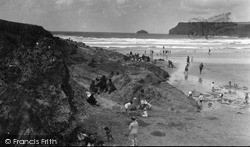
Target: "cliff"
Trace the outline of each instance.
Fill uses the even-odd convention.
[[[198,22],[194,23],[180,22],[173,28],[169,30],[169,34],[174,35],[188,35],[188,33],[194,31],[199,34],[202,34],[202,31],[205,32],[218,36],[234,36],[245,37],[250,36],[250,23],[246,22],[229,22],[221,23],[211,22],[203,23]],[[203,25],[203,28],[202,26]]]
[[[70,79],[70,75],[68,67],[70,63],[67,59],[67,46],[63,47],[60,39],[54,37],[40,26],[17,23],[1,20],[0,21],[0,102],[0,108],[1,114],[0,118],[1,130],[1,141],[4,141],[7,135],[10,139],[15,138],[25,139],[44,138],[53,138],[58,140],[58,145],[65,141],[63,136],[69,136],[73,125],[74,116],[77,111],[73,101],[74,95],[72,87],[69,83]],[[70,50],[75,51],[74,47],[68,44],[71,48]]]
[[[123,140],[120,144],[126,144],[126,138],[121,132],[127,131],[127,124],[128,120],[127,116],[122,114],[124,104],[138,95],[142,88],[145,92],[145,98],[153,105],[158,106],[162,106],[168,111],[180,112],[185,111],[196,111],[197,104],[195,100],[187,98],[184,93],[178,90],[166,82],[169,77],[168,73],[152,63],[144,63],[129,61],[127,56],[97,47],[93,48],[87,46],[83,43],[78,43],[71,40],[64,40],[54,37],[40,26],[10,22],[8,21],[0,20],[0,113],[0,145],[4,145],[3,141],[7,138],[15,138],[24,139],[51,138],[57,140],[57,145],[64,146],[77,145],[77,133],[81,130],[84,134],[97,133],[100,139],[104,139],[102,126],[111,125],[115,128],[118,136]],[[110,94],[106,93],[101,93],[95,96],[100,104],[100,107],[93,107],[87,101],[87,96],[84,92],[89,91],[89,86],[92,80],[103,75],[109,76],[112,70],[116,74],[111,78],[117,88],[118,89]]]

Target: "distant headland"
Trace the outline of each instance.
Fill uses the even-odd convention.
[[[144,30],[140,30],[140,31],[135,32],[138,34],[148,34],[148,32]]]
[[[229,36],[248,37],[250,36],[250,22],[221,22],[223,23],[215,22],[191,22],[193,23],[185,22],[179,22],[175,27],[169,30],[169,34],[174,35],[189,35],[189,32],[195,31],[195,33],[201,34],[203,30],[204,31],[210,30],[209,31],[209,33],[213,33],[215,35]]]

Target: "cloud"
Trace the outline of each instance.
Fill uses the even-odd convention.
[[[184,0],[186,1],[182,1],[182,5],[186,7],[187,8],[199,9],[204,10],[214,10],[222,8],[230,8],[235,7],[239,5],[243,5],[248,1],[244,0],[188,0],[190,1]]]
[[[69,5],[73,3],[73,0],[56,0],[55,3],[55,4],[60,5]]]
[[[248,0],[180,0],[180,7],[182,10],[187,12],[191,14],[197,15],[208,18],[209,17],[215,16],[220,14],[230,12],[232,13],[232,17],[237,20],[237,19],[242,20],[250,18],[245,15],[245,17],[244,19],[242,14],[247,14],[250,8],[250,4]],[[239,18],[235,18],[239,16],[241,17]]]
[[[125,3],[129,0],[116,0],[117,4],[121,4],[120,5]]]

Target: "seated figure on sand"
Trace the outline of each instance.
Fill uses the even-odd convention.
[[[103,75],[100,80],[100,91],[102,92],[106,92],[107,90],[107,79],[105,75]]]
[[[147,109],[146,106],[143,110],[142,116],[144,117],[148,117]]]
[[[223,100],[223,96],[225,96],[221,93],[220,95],[219,93],[219,99],[217,100],[222,101]]]
[[[135,97],[134,97],[132,101],[132,104],[130,109],[131,111],[135,111],[139,110],[140,104],[139,98]]]
[[[200,93],[199,97],[197,101],[198,101],[198,109],[201,110],[202,110],[202,104],[204,97],[203,99],[203,95],[204,94]]]
[[[96,102],[98,101],[94,98],[93,94],[87,91],[86,93],[87,95],[87,102],[93,106],[101,106]]]
[[[78,129],[80,130],[77,130],[77,137],[79,145],[78,143],[78,145],[82,146],[86,146],[89,142],[89,140],[88,135],[83,133],[82,130]]]
[[[96,87],[95,82],[93,79],[89,89],[91,92],[96,93],[98,92],[98,88]]]
[[[189,91],[188,98],[193,98],[193,96],[192,91]]]
[[[246,93],[245,98],[245,103],[248,104],[249,98],[248,93]]]
[[[173,62],[169,60],[168,61],[168,67],[174,67]]]
[[[107,85],[107,89],[109,93],[109,94],[116,90],[117,90],[117,89],[113,83],[111,78],[110,80],[109,78]]]
[[[149,109],[151,109],[151,104],[149,103],[144,99],[142,99],[141,102],[139,109],[144,110],[144,108]]]
[[[111,129],[107,127],[104,127],[104,128],[108,142],[110,141],[110,139],[114,140],[114,139],[111,133]]]

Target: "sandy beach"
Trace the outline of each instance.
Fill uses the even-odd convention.
[[[250,140],[250,136],[249,132],[250,128],[248,124],[250,120],[249,113],[250,115],[250,108],[244,104],[244,97],[246,92],[249,92],[249,75],[250,71],[249,58],[249,52],[234,55],[221,53],[214,53],[211,55],[207,55],[207,53],[200,53],[193,55],[189,53],[184,52],[170,55],[168,58],[176,64],[176,68],[167,68],[166,70],[171,72],[171,77],[168,82],[187,94],[189,91],[193,91],[196,97],[200,91],[205,94],[206,100],[203,104],[203,110],[199,113],[195,114],[191,113],[185,114],[162,114],[162,120],[157,117],[157,121],[154,115],[160,116],[162,112],[152,112],[152,123],[154,122],[152,129],[166,131],[166,136],[162,137],[150,138],[143,138],[142,145],[201,145],[199,146],[208,145],[218,145],[222,146],[227,145],[249,145]],[[186,58],[187,54],[195,57],[189,68],[188,78],[184,76],[184,68],[186,64]],[[200,75],[198,68],[201,61],[206,66]],[[211,81],[215,81],[217,90],[215,92],[211,92]],[[227,85],[229,80],[237,84],[240,88],[230,87]],[[225,101],[221,102],[217,102],[219,93],[223,93]],[[219,60],[227,61],[229,62],[216,62]],[[157,63],[162,66],[164,61]],[[146,134],[148,130],[143,128]]]
[[[234,54],[219,52],[213,52],[210,56],[205,52],[194,53],[185,51],[171,54],[168,59],[174,62],[175,68],[167,68],[167,61],[156,61],[156,64],[165,70],[169,72],[171,76],[168,82],[185,93],[187,95],[189,91],[193,91],[195,100],[200,92],[204,94],[205,98],[203,105],[203,110],[199,113],[174,113],[164,111],[160,108],[149,112],[150,117],[141,119],[143,123],[140,130],[139,141],[139,145],[172,145],[176,146],[181,145],[213,145],[217,145],[221,146],[228,145],[249,145],[250,139],[249,130],[250,132],[249,121],[250,107],[244,104],[244,97],[246,92],[249,92],[250,81],[249,80],[250,67],[249,60],[250,55],[248,51]],[[184,73],[184,68],[186,65],[186,55],[193,56],[193,61],[190,63],[188,75],[186,77]],[[204,68],[200,75],[198,69],[200,62],[203,62]],[[214,80],[216,87],[216,92],[211,92],[211,84]],[[218,101],[218,96],[220,93],[224,94],[224,101]],[[158,131],[158,135],[152,137],[147,134]],[[238,87],[228,86],[228,81],[238,85]],[[166,132],[163,136],[160,135],[161,132]],[[162,58],[156,56],[155,59]],[[144,126],[143,124],[148,124]]]
[[[201,1],[193,0],[102,0],[46,0],[40,1],[32,0],[1,0],[0,5],[0,134],[0,146],[65,146],[70,147],[81,146],[250,146],[250,103],[249,99],[250,87],[250,14],[250,2],[246,0],[205,0]],[[199,67],[204,67],[201,73]]]

